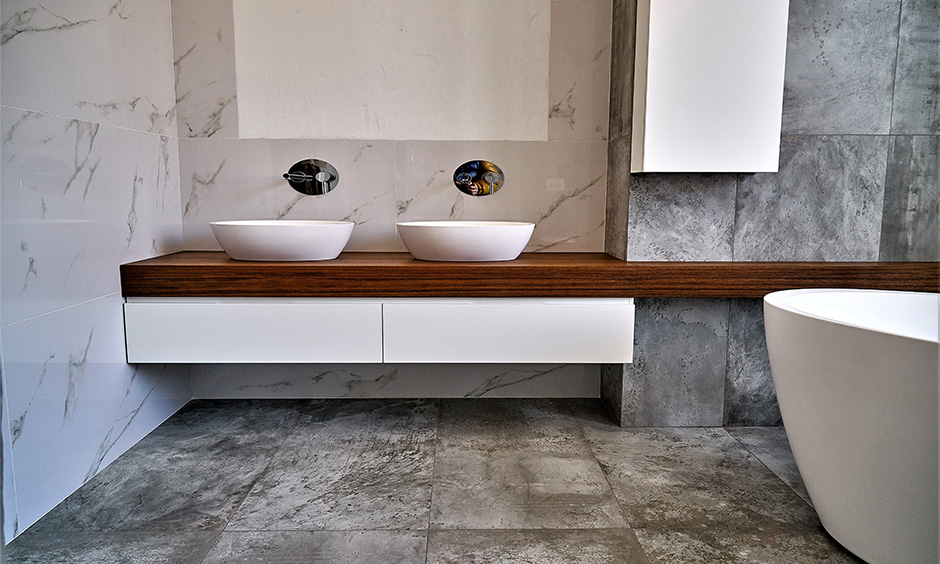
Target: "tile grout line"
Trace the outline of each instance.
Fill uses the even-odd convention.
[[[753,452],[747,444],[740,440],[732,433],[728,432],[726,428],[722,427],[724,431],[747,451],[749,455],[755,459],[765,468],[787,489],[797,496],[801,502],[811,509],[816,512],[815,507],[808,502],[804,497],[785,481],[781,477],[781,476],[766,464],[758,455]]]

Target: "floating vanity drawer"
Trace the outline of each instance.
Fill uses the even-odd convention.
[[[127,359],[129,363],[253,363],[382,362],[382,304],[378,302],[365,302],[334,300],[236,299],[201,299],[172,300],[129,298],[124,306]]]
[[[532,363],[632,363],[634,308],[633,299],[515,299],[429,300],[388,301],[383,305],[385,362],[496,363],[511,362]]]

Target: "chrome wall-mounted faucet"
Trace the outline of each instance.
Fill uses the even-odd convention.
[[[307,159],[294,164],[283,176],[296,191],[308,195],[322,195],[334,189],[338,183],[339,179],[338,171],[328,162],[316,159]]]

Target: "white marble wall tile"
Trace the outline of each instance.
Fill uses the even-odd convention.
[[[7,529],[7,538],[23,530],[187,402],[191,396],[188,368],[153,365],[128,366],[125,362],[122,297],[113,295],[4,327],[2,335],[4,350],[4,395],[8,399],[13,470],[16,483],[19,531]]]
[[[176,83],[177,116],[179,137],[195,137],[238,138],[234,31],[232,0],[171,0],[172,13],[174,64]]]
[[[611,0],[592,0],[580,2],[557,0],[551,4],[551,37],[550,42],[548,140],[606,140],[608,136],[608,124],[610,89],[611,35]]]
[[[180,139],[184,244],[187,249],[220,250],[219,246],[211,231],[209,221],[240,219],[308,219],[351,220],[357,223],[346,249],[350,251],[381,251],[396,250],[394,183],[394,142],[337,140],[270,140]],[[339,183],[333,191],[320,196],[308,196],[297,192],[281,177],[295,162],[315,157],[331,163],[339,171]]]
[[[485,397],[598,397],[600,372],[598,365],[575,365],[413,364],[272,365],[194,365],[192,369],[193,398],[201,399],[280,398],[391,398]]]
[[[749,261],[878,261],[888,149],[888,136],[784,136],[781,145],[780,172],[739,175],[734,233],[734,260]]]
[[[736,189],[736,175],[726,174],[643,174],[631,176],[629,221],[627,235],[627,260],[648,261],[730,261],[732,257],[732,243]]]
[[[0,420],[0,435],[0,443],[2,443],[2,500],[2,522],[0,526],[3,542],[7,542],[12,539],[14,534],[19,528],[16,494],[16,485],[13,472],[12,453],[10,434],[9,409],[7,403],[7,395],[3,396],[3,416]]]
[[[173,90],[173,57],[169,3],[149,0],[85,0],[78,2],[66,0],[4,0],[0,11],[3,78],[0,94],[5,105],[160,134],[175,132],[175,98]]]
[[[119,291],[119,263],[180,249],[181,239],[177,142],[172,138],[49,115],[3,108],[0,113],[3,144],[0,148],[2,193],[2,313],[5,324]]]
[[[397,142],[396,169],[396,197],[399,221],[459,219],[468,220],[509,220],[534,222],[537,226],[526,251],[579,252],[603,252],[606,194],[607,142],[419,142]],[[493,195],[476,197],[463,194],[453,185],[453,172],[461,163],[478,159],[493,161],[505,173],[505,180],[500,190]]]

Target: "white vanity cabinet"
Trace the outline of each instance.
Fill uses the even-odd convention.
[[[634,308],[633,299],[595,298],[546,299],[536,298],[476,298],[472,299],[376,298],[127,298],[125,305],[125,326],[128,363],[424,363],[628,363],[632,361]]]

